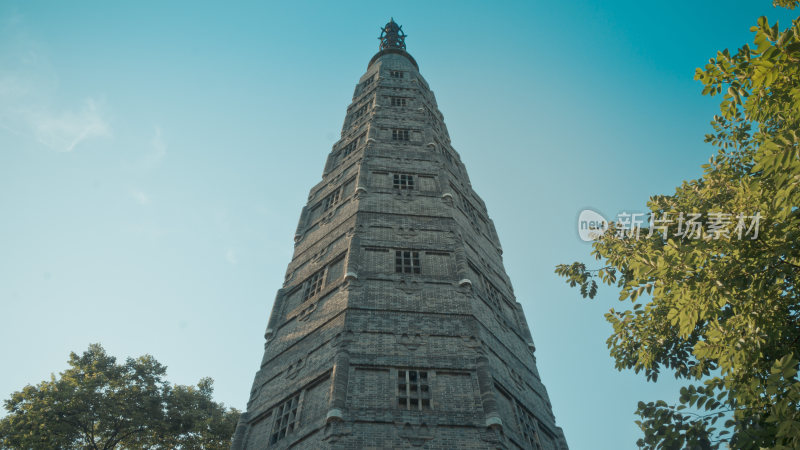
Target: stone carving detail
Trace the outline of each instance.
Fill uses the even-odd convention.
[[[525,384],[524,380],[520,374],[514,370],[509,368],[509,371],[510,377],[514,384],[518,389],[523,390],[525,386]]]
[[[418,348],[422,345],[425,340],[422,334],[418,333],[415,334],[403,333],[396,336],[397,343],[403,346],[412,351],[416,350]]]
[[[435,438],[435,425],[428,426],[425,422],[418,425],[407,422],[399,424],[400,429],[398,433],[400,437],[408,441],[413,447],[419,447],[423,445],[427,442]]]
[[[290,379],[294,379],[304,366],[305,364],[305,359],[297,359],[294,363],[290,364],[286,371],[286,378]]]
[[[465,347],[475,349],[481,347],[481,343],[480,341],[476,336],[472,335],[467,335],[469,336],[461,336],[462,339]]]
[[[320,221],[320,227],[322,227],[328,225],[333,219],[335,217],[337,208],[333,207],[335,208],[331,208],[331,211],[325,214]]]
[[[502,427],[490,427],[485,430],[481,435],[482,441],[486,442],[491,445],[490,449],[497,450],[505,450],[509,448],[508,441],[507,437],[503,431]]]
[[[358,280],[358,276],[356,272],[355,272],[350,271],[345,274],[345,281],[349,283],[352,283]]]
[[[346,330],[335,335],[331,342],[331,346],[335,348],[345,348],[353,341],[355,333],[351,330]]]
[[[304,321],[308,320],[311,315],[317,308],[319,302],[314,302],[306,307],[298,313],[296,317],[298,321]]]
[[[368,225],[371,228],[393,228],[394,224],[386,220],[380,219],[374,219],[376,220],[371,220]]]
[[[313,256],[311,260],[314,264],[322,262],[325,257],[328,256],[331,250],[331,245],[328,245],[321,249],[315,254]]]
[[[398,200],[403,201],[405,204],[414,200],[414,196],[413,191],[403,190],[398,190],[398,191],[394,193]]]
[[[420,231],[411,226],[407,227],[402,226],[398,226],[395,233],[396,235],[405,239],[411,238],[417,236]]]
[[[360,297],[362,293],[359,288],[363,284],[359,280],[357,272],[352,271],[348,271],[345,275],[343,283],[339,286],[339,290],[345,293],[348,299],[348,304],[352,299]]]
[[[327,443],[333,444],[346,437],[352,434],[352,427],[344,422],[339,420],[335,420],[327,423],[324,428],[322,440]]]
[[[444,192],[441,197],[444,202],[449,206],[454,206],[454,204],[453,195],[448,192]]]
[[[413,295],[417,294],[421,291],[422,287],[421,288],[420,283],[412,279],[403,277],[399,280],[395,288],[406,295]]]
[[[457,289],[460,294],[465,295],[472,295],[474,291],[474,288],[471,280],[464,278],[466,279],[461,279],[458,283],[458,287]]]
[[[309,261],[309,267],[313,270],[315,271],[319,269],[323,264],[323,253],[325,252],[320,252],[316,254],[312,256],[312,257]]]

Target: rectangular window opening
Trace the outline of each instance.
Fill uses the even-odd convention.
[[[355,111],[351,114],[351,120],[355,120],[359,118],[364,115],[367,111],[370,105],[367,103]]]
[[[420,274],[421,272],[419,255],[419,251],[405,250],[396,250],[395,255],[396,273],[405,273]]]
[[[365,133],[364,133],[355,138],[342,148],[340,152],[340,157],[344,158],[353,152],[361,143],[365,137]]]
[[[426,371],[408,370],[398,370],[398,385],[397,396],[398,406],[402,409],[416,410],[431,409],[432,404],[427,373]]]
[[[323,208],[323,212],[338,204],[341,198],[341,188],[338,188],[330,194],[323,199],[322,204]]]
[[[362,89],[363,89],[369,86],[374,81],[375,77],[374,75],[372,76],[363,82],[363,85]]]
[[[409,129],[392,129],[392,140],[403,141],[409,141]]]
[[[413,190],[415,184],[414,175],[406,174],[393,174],[393,188],[397,189],[406,190]]]
[[[403,97],[391,97],[390,104],[394,107],[405,107],[407,104],[407,99]]]
[[[304,287],[303,301],[308,300],[321,291],[323,284],[324,276],[323,278],[324,269],[322,269],[312,275],[306,282],[305,289]]]
[[[299,425],[298,420],[297,408],[300,394],[298,393],[275,408],[278,415],[275,419],[270,439],[270,444],[274,444],[283,438],[288,434],[297,429]]]
[[[514,407],[520,428],[525,439],[526,439],[533,449],[540,450],[543,448],[539,437],[538,429],[535,418],[526,408],[521,405],[519,401],[515,399],[514,402]]]

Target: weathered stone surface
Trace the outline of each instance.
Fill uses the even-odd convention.
[[[288,267],[284,286],[279,290],[267,328],[264,356],[235,436],[234,449],[301,448],[566,449],[566,441],[553,416],[548,396],[537,371],[531,334],[502,263],[502,249],[484,203],[472,189],[464,166],[453,148],[434,97],[412,58],[402,48],[378,53],[358,83],[342,129],[341,140],[334,145],[326,163],[322,181],[311,190],[297,227],[294,256]]]

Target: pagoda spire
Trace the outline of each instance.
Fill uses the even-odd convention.
[[[390,20],[382,29],[379,38],[381,42],[379,46],[380,50],[389,49],[400,49],[405,50],[406,48],[405,39],[407,35],[402,30],[402,26],[398,25],[391,17]]]

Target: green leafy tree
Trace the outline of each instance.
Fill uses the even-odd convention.
[[[121,365],[98,344],[93,344],[81,355],[70,353],[69,368],[60,374],[35,386],[28,385],[4,402],[8,415],[0,420],[0,447],[34,449],[72,448],[101,449],[164,449],[184,448],[229,449],[240,412],[212,401],[213,381],[209,378],[202,378],[197,386],[170,385],[164,378],[167,368],[148,355],[128,359]]]
[[[703,68],[697,69],[695,78],[704,84],[703,95],[722,95],[721,111],[712,122],[713,131],[705,140],[719,149],[705,166],[702,178],[684,182],[672,195],[651,196],[648,206],[653,222],[636,234],[614,223],[593,245],[592,255],[600,262],[595,270],[580,262],[557,266],[556,272],[581,289],[583,297],[595,297],[599,283],[619,288],[622,307],[605,314],[614,329],[607,342],[618,369],[632,369],[654,381],[663,370],[686,382],[675,405],[662,401],[638,403],[638,423],[644,434],[637,444],[648,449],[800,448],[800,382],[797,375],[800,352],[800,308],[797,283],[800,270],[800,17],[784,30],[761,16],[754,27],[754,46],[745,45],[734,53],[724,49]],[[690,237],[680,214],[702,213],[702,238]],[[799,1],[781,0],[775,6],[796,7]],[[760,222],[757,234],[752,222]],[[729,233],[710,232],[724,228]]]

